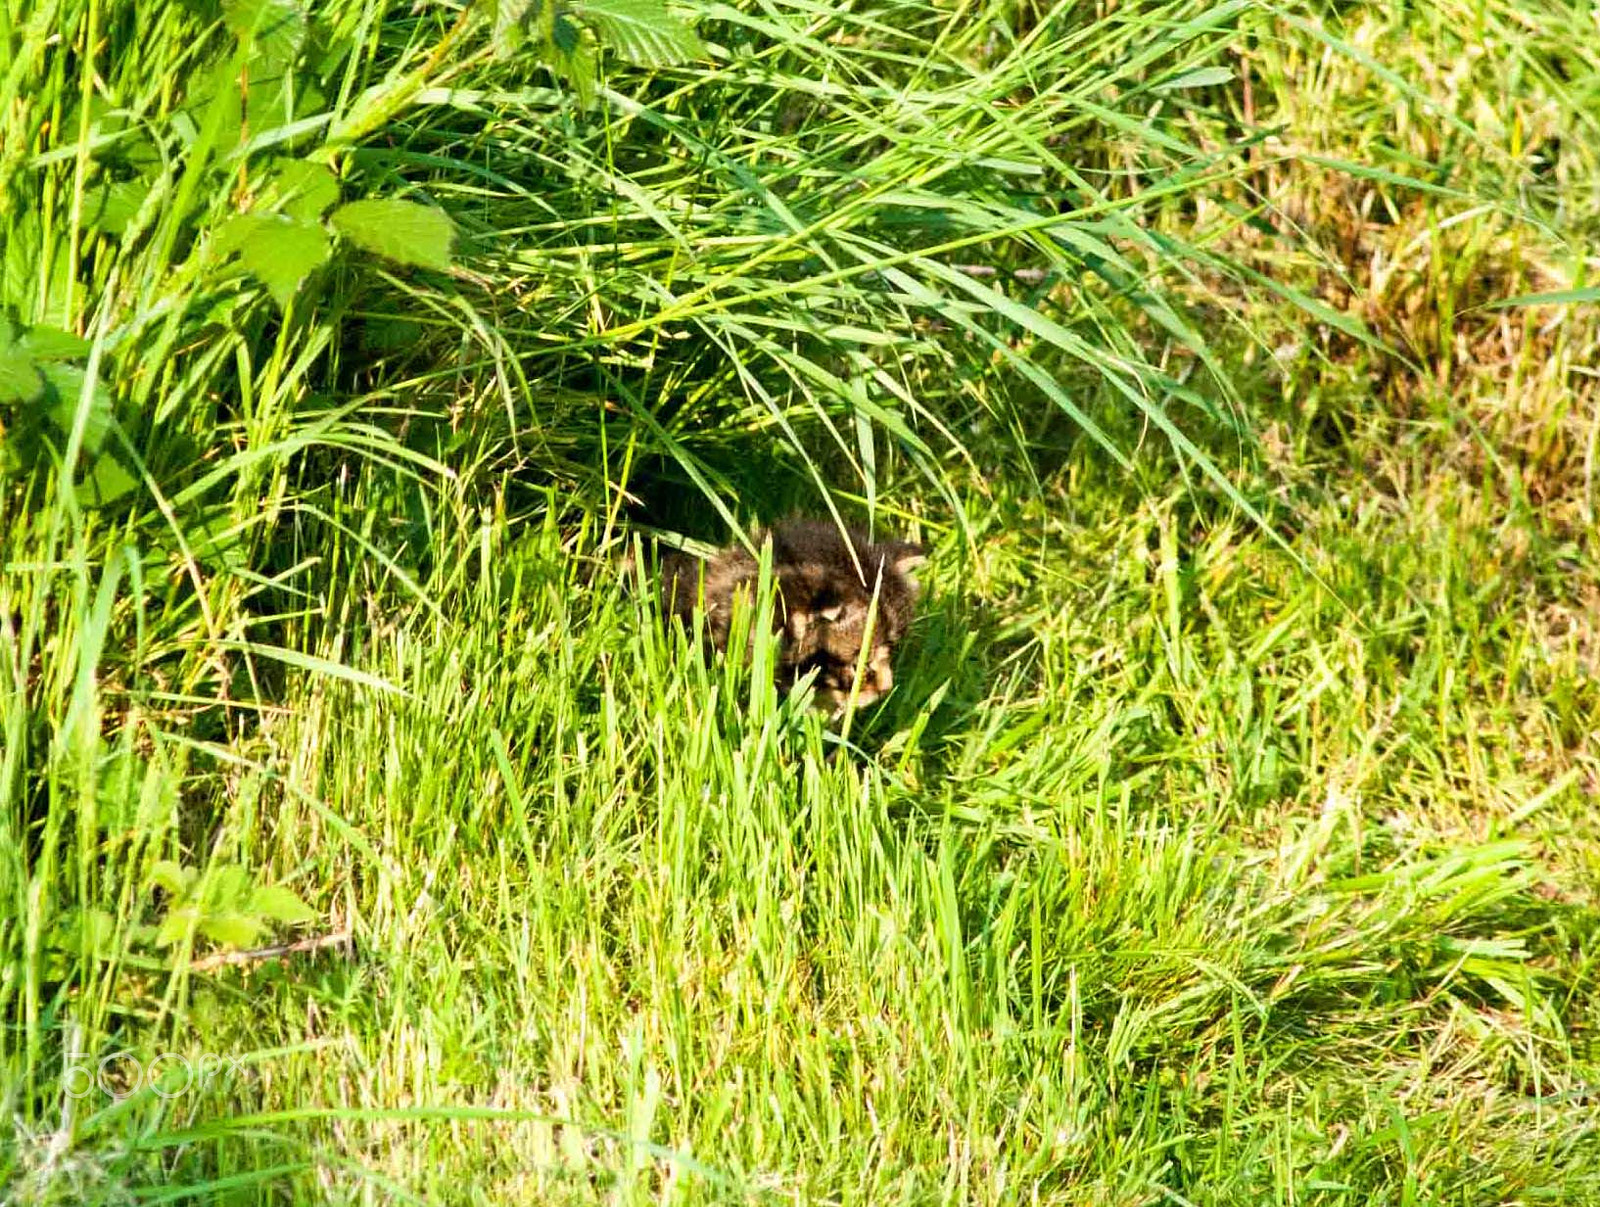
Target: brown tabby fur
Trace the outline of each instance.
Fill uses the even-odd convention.
[[[859,706],[873,702],[892,687],[891,654],[911,623],[919,587],[909,571],[924,559],[921,546],[901,541],[870,542],[860,530],[849,530],[849,545],[833,521],[792,518],[754,536],[757,546],[770,539],[775,595],[772,631],[780,636],[778,683],[785,689],[815,668],[817,705],[833,710],[844,708],[853,687],[875,592],[877,600],[869,653],[856,698]],[[664,609],[690,626],[696,605],[702,605],[707,639],[718,650],[727,646],[735,594],[746,591],[753,602],[759,571],[758,559],[741,546],[730,547],[704,563],[679,552],[664,555],[661,570]]]

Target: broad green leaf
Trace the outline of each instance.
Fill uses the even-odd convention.
[[[108,234],[121,236],[138,213],[151,189],[150,182],[140,180],[104,183],[88,191],[84,200],[84,220],[88,226]]]
[[[603,42],[633,62],[645,66],[667,66],[706,56],[706,47],[697,34],[687,25],[670,15],[663,0],[576,0],[571,9],[601,35]]]
[[[45,380],[33,360],[22,347],[14,345],[0,349],[0,403],[31,402],[41,394],[45,387]]]
[[[299,221],[285,217],[281,222],[269,220],[262,224],[240,250],[240,262],[266,286],[281,309],[286,309],[297,289],[308,275],[327,261],[329,254],[329,237],[319,224]]]
[[[107,955],[113,952],[118,928],[116,918],[107,910],[95,908],[73,913],[72,920],[76,925],[77,942],[85,945],[97,955]]]
[[[148,878],[148,886],[161,888],[175,896],[180,895],[186,890],[194,875],[193,869],[186,869],[174,860],[161,860],[153,867]]]
[[[200,916],[199,907],[193,904],[184,904],[169,910],[162,922],[154,940],[158,947],[170,946],[182,940]]]
[[[306,17],[300,7],[291,0],[223,0],[222,13],[225,25],[243,43],[251,43],[255,51],[250,66],[284,67],[293,62],[304,44],[306,33]]]
[[[581,106],[587,108],[594,102],[598,70],[597,57],[593,45],[581,39],[576,41],[571,50],[564,50],[557,47],[556,62],[561,74],[570,82]]]
[[[551,41],[557,51],[563,54],[569,54],[578,47],[582,34],[582,29],[565,14],[557,12],[551,26]]]
[[[373,318],[362,324],[358,337],[361,348],[376,354],[386,354],[414,348],[422,338],[424,328],[412,317],[405,315],[386,315]]]
[[[526,40],[524,24],[532,0],[490,0],[489,6],[492,10],[492,45],[497,56],[505,57],[520,49]]]
[[[45,411],[51,422],[64,436],[70,433],[75,422],[87,375],[84,370],[74,365],[61,363],[37,366],[46,380],[49,396]],[[113,402],[102,380],[97,380],[89,399],[89,412],[85,423],[82,447],[89,454],[98,453],[113,422]]]
[[[451,265],[450,251],[453,227],[448,217],[440,210],[413,202],[391,199],[353,201],[335,210],[330,220],[339,234],[357,246],[400,263],[446,271]]]
[[[103,453],[75,486],[75,495],[80,505],[87,507],[102,507],[108,505],[137,487],[139,481],[131,474],[109,453]]]
[[[47,325],[36,325],[28,330],[17,343],[36,360],[65,360],[87,357],[92,347],[90,341],[65,330]]]
[[[220,258],[225,258],[238,252],[243,245],[259,226],[264,216],[254,213],[247,213],[235,216],[222,224],[212,236],[212,252]]]
[[[198,929],[204,936],[227,946],[239,948],[249,947],[258,941],[266,929],[265,925],[258,919],[234,910],[222,910],[214,913],[210,912],[203,914]]]
[[[223,909],[243,908],[253,890],[252,879],[248,870],[237,864],[213,865],[206,887],[205,898],[208,905]]]
[[[257,888],[250,897],[249,911],[261,917],[288,924],[296,924],[313,921],[317,914],[293,892],[281,886],[271,885]]]
[[[319,223],[291,218],[285,214],[251,213],[234,217],[216,233],[214,247],[219,255],[239,254],[241,265],[266,286],[281,309],[286,308],[303,280],[329,258],[329,238]]]
[[[315,222],[339,199],[338,180],[326,166],[306,160],[284,159],[274,166],[264,191],[264,201],[278,204],[282,213],[304,222]]]

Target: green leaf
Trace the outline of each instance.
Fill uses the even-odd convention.
[[[200,921],[199,930],[204,936],[227,946],[243,948],[255,944],[267,928],[258,919],[233,910],[224,910],[205,914]]]
[[[167,947],[182,940],[200,917],[199,907],[190,903],[169,910],[157,931],[154,942],[159,947]]]
[[[237,252],[244,268],[264,284],[281,309],[285,309],[304,279],[329,259],[329,239],[322,227],[314,221],[302,221],[283,214],[250,213],[234,217],[217,232],[214,245],[217,253],[224,256]]]
[[[248,909],[253,914],[287,924],[299,924],[314,920],[318,915],[289,889],[275,885],[257,887],[251,896]]]
[[[85,224],[95,229],[113,235],[122,235],[138,213],[151,190],[150,183],[142,180],[105,183],[86,192],[84,203]]]
[[[37,360],[65,360],[86,357],[92,349],[91,342],[63,329],[46,325],[36,325],[28,330],[17,343]]]
[[[595,78],[600,72],[593,37],[564,17],[557,16],[550,41],[555,51],[555,67],[573,86],[574,93],[578,93],[578,103],[585,109],[595,102]]]
[[[557,51],[563,54],[571,54],[579,45],[582,34],[582,28],[570,19],[565,13],[556,12],[551,27],[551,41]]]
[[[184,868],[174,860],[161,860],[152,869],[147,882],[149,886],[161,888],[176,896],[184,893],[194,876],[194,870]]]
[[[263,216],[255,213],[247,213],[235,216],[222,224],[212,237],[212,251],[220,258],[225,258],[238,252],[243,245],[259,226]]]
[[[255,51],[251,66],[285,67],[295,60],[304,44],[306,33],[306,17],[300,7],[291,0],[223,0],[222,11],[224,24],[243,43],[250,43]]]
[[[454,226],[441,210],[403,200],[379,199],[351,202],[334,211],[331,221],[338,233],[357,246],[400,263],[447,271],[451,263],[450,249]]]
[[[276,205],[284,214],[304,222],[317,222],[326,210],[338,200],[340,191],[337,179],[327,167],[307,160],[285,159],[274,166],[264,191],[264,202]]]
[[[239,253],[244,266],[265,284],[281,309],[285,309],[305,278],[328,260],[330,242],[326,232],[317,223],[286,218],[281,222],[265,221]]]
[[[1489,304],[1489,309],[1519,306],[1550,305],[1595,302],[1600,301],[1600,285],[1552,292],[1520,295]]]
[[[33,360],[22,347],[13,345],[0,350],[0,403],[26,403],[37,399],[45,389],[45,380]]]
[[[351,682],[382,692],[404,696],[408,694],[403,689],[372,673],[348,666],[341,662],[303,653],[294,649],[262,643],[224,640],[221,644],[226,648],[245,650],[259,657],[271,658],[305,671]]]
[[[25,212],[9,225],[3,249],[4,262],[0,269],[0,296],[9,305],[20,305],[23,299],[31,298],[34,285],[33,276],[39,254],[41,238],[37,214]]]
[[[99,955],[109,955],[114,951],[117,926],[116,918],[107,910],[96,908],[90,908],[77,915],[82,935],[90,950]]]
[[[492,10],[492,43],[495,54],[503,58],[517,51],[526,42],[525,21],[532,0],[490,0],[489,6]]]
[[[667,66],[706,56],[706,47],[697,34],[687,25],[670,15],[663,0],[576,0],[571,9],[602,36],[604,41],[630,61],[643,66]]]
[[[204,896],[208,905],[225,909],[240,909],[244,907],[253,889],[252,879],[247,868],[234,864],[212,865]]]
[[[372,318],[362,324],[359,335],[360,345],[363,349],[380,355],[393,353],[415,348],[422,338],[424,328],[414,319],[405,315],[388,315]]]
[[[104,507],[125,495],[138,486],[138,480],[131,474],[109,453],[103,453],[95,462],[89,473],[76,484],[75,495],[80,505],[86,507]]]
[[[1230,68],[1219,66],[1210,66],[1191,70],[1155,85],[1155,91],[1163,92],[1219,85],[1230,82],[1234,77],[1234,73]]]
[[[47,417],[63,436],[70,434],[76,418],[87,374],[78,366],[61,363],[36,366],[44,376],[50,397],[46,410]],[[112,399],[103,382],[97,379],[90,397],[83,438],[82,448],[91,454],[98,453],[114,421]]]

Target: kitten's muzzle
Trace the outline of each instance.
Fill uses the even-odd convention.
[[[855,665],[839,664],[824,669],[818,681],[817,706],[836,714],[846,707],[851,695],[851,688],[856,685]],[[872,661],[867,666],[856,693],[856,707],[864,707],[877,701],[892,688],[894,681],[888,648],[874,650]]]

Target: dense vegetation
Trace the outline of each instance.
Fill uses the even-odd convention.
[[[22,1203],[253,1201],[1008,1203],[1451,1203],[1600,1201],[1600,537],[1600,288],[1600,27],[1573,0],[1427,0],[1411,5],[739,0],[668,11],[655,0],[534,3],[2,0],[0,50],[0,1199]],[[648,535],[716,542],[797,508],[859,519],[927,543],[926,603],[886,703],[831,727],[737,660],[709,659],[660,622],[625,553]]]

